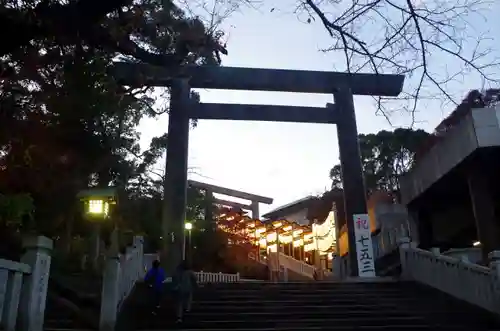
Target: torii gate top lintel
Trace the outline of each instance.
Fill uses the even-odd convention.
[[[249,193],[241,191],[219,186],[214,185],[200,182],[192,180],[188,180],[188,183],[190,186],[209,191],[213,193],[217,193],[237,198],[249,200],[253,202],[257,202],[267,204],[273,204],[273,199],[271,198]]]
[[[217,193],[225,195],[242,199],[250,200],[252,202],[249,205],[232,201],[214,198],[214,203],[217,204],[243,209],[244,210],[251,210],[253,218],[259,218],[259,203],[270,204],[274,203],[272,198],[271,198],[236,190],[223,187],[200,182],[192,180],[188,180],[188,184],[189,186],[198,188],[206,191],[210,194]]]
[[[308,93],[320,93],[331,94],[339,87],[347,87],[351,89],[352,94],[357,95],[397,96],[401,93],[404,81],[404,75],[384,74],[354,73],[277,69],[213,66],[186,66],[181,69],[176,77],[189,77],[189,85],[193,88],[242,90],[253,91],[287,92]],[[170,86],[174,77],[170,68],[152,66],[147,64],[141,64],[121,62],[116,62],[112,69],[112,74],[122,85],[141,86],[148,83],[156,86]]]

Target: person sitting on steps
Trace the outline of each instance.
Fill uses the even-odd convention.
[[[197,281],[195,273],[191,269],[187,261],[182,261],[177,268],[173,276],[173,284],[175,307],[176,318],[178,323],[182,321],[184,312],[189,312],[191,308],[192,298],[194,289],[197,287]]]

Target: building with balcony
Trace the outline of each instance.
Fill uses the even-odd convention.
[[[337,214],[332,201],[323,206],[320,197],[308,196],[279,207],[263,215],[263,222],[269,224],[276,224],[283,223],[292,228],[300,226],[304,231],[304,245],[285,244],[281,246],[281,252],[293,257],[301,261],[312,264],[323,269],[331,269],[332,256],[336,249],[336,240],[337,236],[336,225]],[[320,216],[318,208],[320,206],[324,208]]]
[[[409,212],[411,221],[411,238],[418,242],[421,248],[439,247],[443,252],[452,248],[465,250],[468,258],[477,259],[477,250],[481,250],[482,261],[486,262],[488,253],[500,247],[500,106],[495,108],[484,108],[472,109],[462,116],[459,121],[437,140],[427,153],[420,157],[415,167],[401,179],[401,197]]]
[[[281,267],[293,272],[299,270],[308,277],[313,277],[316,270],[327,270],[332,268],[332,256],[336,248],[336,214],[331,201],[326,213],[319,218],[315,218],[310,222],[311,210],[318,205],[319,198],[310,196],[280,207],[264,215],[262,219],[248,217],[241,209],[230,208],[223,210],[218,218],[218,228],[231,234],[231,244],[246,245],[251,252],[251,257],[258,260],[265,259],[267,255],[279,256]]]

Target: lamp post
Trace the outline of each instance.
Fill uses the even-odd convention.
[[[319,248],[318,224],[316,223],[317,222],[313,223],[313,232],[316,249],[315,252],[314,261],[316,265],[317,268],[319,269],[321,277],[322,277],[323,273],[323,268],[321,256]]]
[[[100,253],[100,239],[101,223],[108,221],[111,217],[111,206],[117,204],[117,198],[116,189],[112,187],[106,188],[93,188],[81,191],[76,195],[84,204],[84,217],[93,224],[92,244],[90,253],[93,266],[93,268],[97,270],[98,266],[98,260]],[[117,253],[118,249],[117,235],[113,228],[113,235],[109,238],[105,239],[111,239],[111,250],[113,253]]]
[[[275,280],[279,282],[281,278],[281,274],[280,255],[280,242],[279,233],[280,227],[276,228],[276,252],[277,266],[278,270],[277,271],[277,276],[278,278],[279,279]]]
[[[193,224],[189,222],[186,222],[185,225],[185,229],[183,241],[183,260],[186,260],[186,230],[188,233],[188,237],[190,248],[190,253],[191,251],[191,235],[193,227]]]

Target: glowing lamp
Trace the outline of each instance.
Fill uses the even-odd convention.
[[[110,215],[110,206],[116,203],[116,192],[114,188],[107,188],[101,189],[93,188],[95,189],[90,189],[79,192],[77,196],[84,204],[84,212],[86,217],[91,220],[102,219],[107,219]]]
[[[109,213],[109,204],[107,201],[101,200],[89,200],[87,204],[87,211],[89,214],[96,215],[103,215],[107,216]]]

